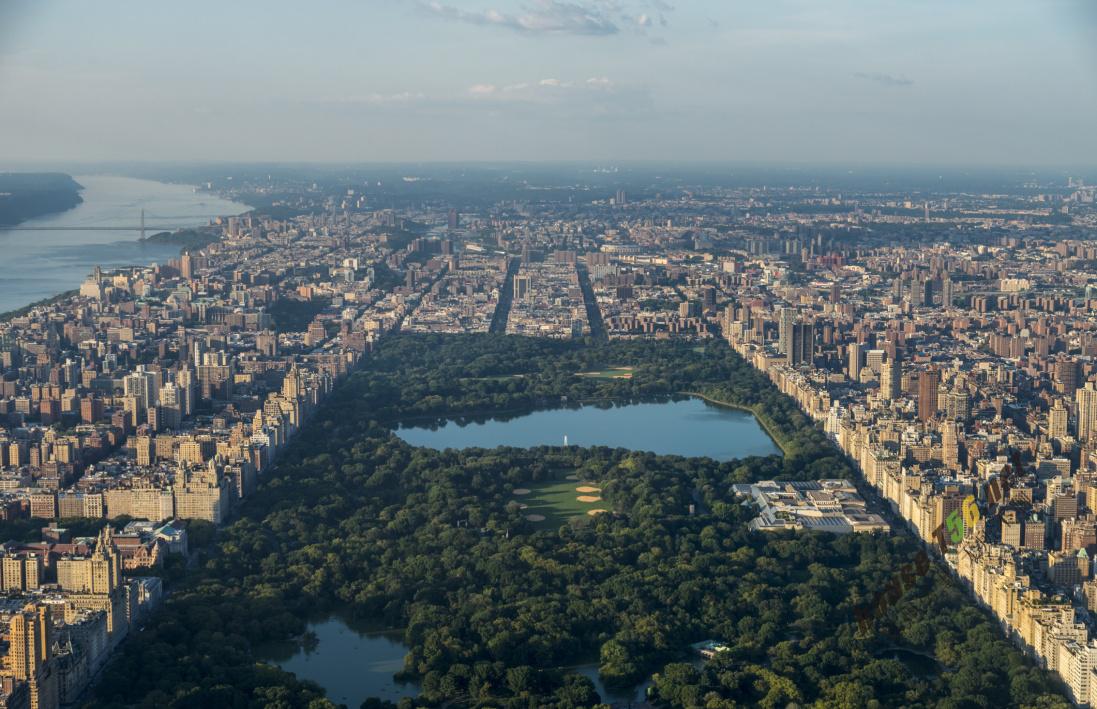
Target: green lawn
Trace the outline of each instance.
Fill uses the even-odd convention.
[[[605,501],[585,503],[577,500],[579,495],[602,496],[597,492],[581,493],[576,491],[577,487],[592,483],[568,480],[561,480],[552,482],[534,483],[527,486],[531,491],[529,495],[515,496],[514,500],[528,507],[521,512],[526,515],[534,514],[543,515],[546,520],[533,523],[546,528],[556,528],[567,523],[569,519],[576,517],[586,517],[589,509],[609,509]],[[592,485],[596,487],[602,487],[597,484]]]

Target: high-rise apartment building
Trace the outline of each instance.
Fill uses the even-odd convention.
[[[1024,547],[1032,549],[1045,549],[1047,544],[1046,523],[1044,519],[1032,514],[1024,523]]]
[[[796,319],[796,313],[792,308],[784,307],[780,309],[778,317],[778,352],[788,358],[793,348],[793,329]]]
[[[148,466],[152,464],[154,459],[153,450],[154,452],[153,439],[148,436],[138,436],[135,443],[136,460],[138,465],[143,466]]]
[[[57,673],[52,662],[52,622],[46,604],[27,604],[23,610],[12,615],[9,626],[10,641],[7,662],[7,669],[15,679],[27,682],[30,692],[30,709],[54,709],[59,706],[59,693]]]
[[[814,324],[809,322],[799,322],[793,324],[791,332],[791,346],[787,355],[789,364],[795,366],[802,364],[811,364],[814,358],[815,336]]]
[[[960,388],[955,388],[947,392],[945,408],[948,417],[957,421],[966,422],[971,416],[971,399],[966,389]]]
[[[137,365],[136,371],[126,376],[123,381],[125,397],[136,397],[141,412],[145,411],[156,403],[159,390],[159,373],[145,370],[144,365]]]
[[[176,384],[178,391],[178,398],[181,414],[184,418],[192,415],[195,409],[195,386],[196,378],[194,370],[188,366],[181,369],[176,373]]]
[[[527,298],[531,290],[532,282],[532,278],[527,275],[515,275],[513,281],[513,296],[515,300],[523,300]]]
[[[1097,386],[1092,382],[1087,382],[1084,388],[1078,389],[1075,393],[1078,408],[1077,419],[1078,439],[1082,441],[1089,441],[1097,435]]]
[[[1006,510],[1002,513],[1001,528],[1001,542],[1018,548],[1022,545],[1022,522],[1016,510]]]
[[[892,401],[898,399],[901,394],[901,388],[902,368],[901,361],[890,359],[881,364],[880,375],[880,395],[886,401]]]
[[[1048,417],[1048,435],[1053,438],[1064,438],[1068,435],[1069,431],[1068,425],[1069,417],[1068,411],[1065,406],[1062,399],[1056,399],[1049,412]]]
[[[937,399],[939,383],[939,374],[937,370],[932,368],[923,371],[919,376],[918,393],[918,418],[922,421],[927,421],[933,418],[937,412]]]
[[[794,366],[804,363],[811,363],[814,355],[815,339],[814,324],[809,322],[799,322],[794,308],[785,307],[780,310],[778,318],[779,331],[778,336],[778,350],[780,354],[784,355],[787,363]]]
[[[884,361],[885,361],[885,353],[883,349],[873,349],[865,352],[865,366],[877,374],[881,374]]]
[[[848,349],[848,366],[847,370],[849,378],[855,382],[859,381],[863,358],[863,347],[861,343],[854,342],[849,344]]]
[[[1060,357],[1055,363],[1054,371],[1057,384],[1064,396],[1073,397],[1078,388],[1081,378],[1079,364],[1075,359],[1067,357]]]
[[[37,589],[41,586],[43,574],[43,562],[41,557],[33,553],[11,553],[0,558],[0,587],[5,591],[25,591]]]
[[[959,424],[953,421],[948,421],[943,425],[941,430],[942,436],[942,461],[945,466],[950,469],[956,470],[960,469],[959,449]]]
[[[100,534],[96,548],[91,556],[83,557],[65,556],[56,561],[58,585],[66,591],[99,595],[107,595],[112,593],[122,584],[122,574],[121,557],[114,547],[111,529],[108,524]]]
[[[953,305],[954,299],[954,284],[950,277],[946,274],[941,282],[941,304],[943,308],[949,308]]]

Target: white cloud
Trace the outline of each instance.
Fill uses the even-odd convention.
[[[507,29],[524,34],[537,35],[567,35],[608,36],[620,34],[622,27],[643,33],[656,24],[653,15],[640,8],[652,8],[658,15],[658,22],[663,27],[667,26],[665,13],[673,10],[672,6],[661,0],[530,0],[513,10],[497,9],[470,9],[438,0],[411,0],[421,10],[438,17],[466,24]]]
[[[601,2],[554,0],[535,0],[532,5],[517,13],[505,12],[497,9],[479,10],[467,10],[434,0],[428,2],[418,1],[419,6],[434,15],[448,19],[469,24],[499,27],[530,34],[568,34],[598,36],[612,35],[619,32],[619,28],[607,11],[605,3]]]

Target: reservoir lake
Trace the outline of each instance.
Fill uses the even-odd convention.
[[[666,455],[709,458],[724,461],[751,456],[779,455],[781,451],[750,412],[715,406],[695,397],[674,401],[618,405],[609,407],[590,405],[580,407],[537,411],[525,415],[471,422],[450,421],[441,426],[403,426],[396,431],[397,435],[410,444],[434,449],[509,446],[527,448],[545,445],[562,446],[566,435],[568,446],[609,446]]]

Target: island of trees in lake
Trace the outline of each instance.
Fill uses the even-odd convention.
[[[852,609],[871,600],[920,549],[907,534],[752,533],[747,525],[754,513],[733,496],[731,484],[766,479],[856,478],[853,468],[791,401],[721,342],[698,348],[682,342],[565,342],[498,336],[397,336],[387,339],[302,432],[235,522],[217,531],[146,629],[128,641],[97,684],[93,706],[331,707],[320,687],[258,660],[257,647],[306,639],[306,619],[329,612],[396,629],[409,649],[399,678],[418,682],[420,697],[400,699],[400,706],[591,707],[601,701],[590,679],[565,669],[595,659],[606,686],[628,686],[653,675],[651,701],[663,706],[1020,707],[1068,706],[1051,678],[1006,641],[991,618],[935,563],[870,631],[859,631]],[[412,447],[393,433],[401,421],[444,420],[555,407],[566,401],[643,401],[691,392],[754,412],[785,454],[728,461],[656,455],[605,446],[436,450]],[[517,491],[579,480],[597,488],[603,513],[567,516],[558,523],[530,520]],[[708,639],[721,639],[729,649],[698,667],[690,645]],[[578,376],[628,367],[631,377]],[[361,706],[393,706],[377,699]]]

